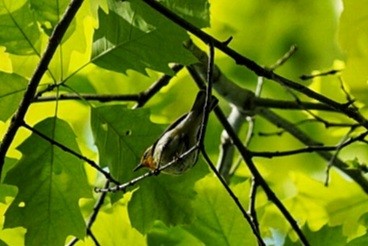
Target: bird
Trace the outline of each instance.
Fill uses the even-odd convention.
[[[154,170],[159,170],[160,166],[165,165],[173,161],[176,162],[161,171],[166,174],[179,175],[185,172],[194,166],[198,159],[199,148],[198,148],[183,157],[180,156],[192,148],[197,144],[200,130],[202,124],[206,94],[205,90],[200,90],[197,94],[193,105],[190,111],[180,117],[166,129],[158,139],[149,147],[146,150],[142,156],[139,164],[135,167],[133,172],[145,167]],[[211,96],[209,103],[209,109],[211,110],[217,105],[218,101],[217,97]]]

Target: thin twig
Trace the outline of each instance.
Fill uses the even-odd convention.
[[[353,99],[346,89],[344,85],[344,82],[341,76],[337,77],[339,78],[340,86],[341,89],[345,95],[347,102],[348,105],[350,105],[357,110],[358,110],[358,107],[354,104],[355,100],[356,99]]]
[[[84,0],[73,0],[68,7],[60,21],[56,26],[53,32],[50,37],[48,45],[35,71],[30,80],[26,91],[15,114],[14,114],[12,118],[11,123],[1,142],[0,147],[0,178],[2,171],[6,154],[19,128],[23,122],[29,107],[32,102],[38,86],[44,74],[47,70],[50,62],[54,54],[66,31],[77,12]]]
[[[346,145],[344,144],[349,137],[350,135],[355,129],[356,128],[352,127],[345,136],[343,136],[338,145],[337,147],[336,145],[336,150],[335,152],[329,161],[326,168],[326,176],[324,185],[327,187],[329,183],[330,177],[330,171],[334,164],[337,157],[340,152]],[[367,135],[367,132],[365,132],[364,137]]]
[[[145,91],[138,94],[97,94],[75,93],[69,93],[61,94],[57,97],[53,95],[49,96],[40,96],[48,91],[50,91],[57,87],[62,86],[67,87],[65,83],[53,84],[49,86],[38,95],[34,98],[33,102],[45,102],[59,100],[83,100],[104,102],[119,101],[135,101],[138,103],[133,108],[141,107],[154,95],[163,87],[166,86],[173,77],[173,76],[166,74],[162,76],[155,82]],[[184,65],[176,64],[171,67],[171,68],[175,74],[180,71]]]
[[[334,75],[341,71],[342,70],[336,70],[334,69],[329,71],[318,73],[319,74],[306,75],[302,75],[301,74],[300,79],[304,80],[308,80],[313,79],[317,77],[325,76],[330,75]]]
[[[292,45],[288,51],[278,60],[270,67],[268,68],[272,71],[276,70],[278,68],[284,64],[287,61],[295,54],[297,50],[297,46],[296,45]]]
[[[98,193],[111,192],[115,192],[120,191],[125,192],[127,188],[133,186],[144,179],[149,177],[152,176],[157,176],[162,171],[166,169],[190,155],[194,150],[195,152],[198,148],[197,144],[185,152],[175,159],[163,165],[159,165],[161,166],[157,169],[149,171],[140,176],[129,181],[123,184],[118,185],[106,188],[100,188],[96,187],[94,190]]]
[[[34,99],[34,102],[43,102],[66,100],[82,100],[82,99],[90,101],[108,102],[115,101],[139,101],[140,99],[140,95],[136,94],[118,94],[114,95],[110,94],[87,94],[83,93],[77,94],[73,93],[73,94],[68,93],[68,94],[64,93],[66,94],[61,94],[57,96],[44,96]]]

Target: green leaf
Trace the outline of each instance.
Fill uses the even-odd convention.
[[[109,0],[109,13],[107,14],[100,8],[98,13],[99,23],[99,28],[95,31],[93,39],[92,56],[92,62],[101,67],[111,70],[124,73],[130,68],[146,75],[145,69],[147,68],[163,72],[168,74],[172,74],[172,70],[168,67],[168,63],[175,62],[184,64],[188,64],[194,62],[192,55],[184,48],[182,43],[190,37],[181,29],[155,11],[150,8],[140,1],[135,0],[127,1],[117,1]]]
[[[201,242],[192,235],[185,230],[180,227],[169,227],[165,226],[162,222],[158,221],[156,221],[153,228],[149,233],[147,236],[147,245],[153,245],[151,246],[160,245],[169,245],[184,246],[189,245],[194,246],[198,245],[199,246],[204,244]]]
[[[41,26],[49,36],[50,36],[54,28],[59,21],[70,1],[64,0],[51,1],[45,0],[30,0],[30,6],[31,10],[33,10],[37,19],[41,24]]]
[[[111,106],[105,106],[96,108],[92,108],[91,117],[91,125],[95,143],[99,151],[99,162],[101,166],[108,166],[111,173],[118,181],[125,182],[137,175],[133,172],[134,167],[139,164],[140,159],[145,149],[149,147],[163,131],[163,127],[150,122],[148,110],[144,109],[130,110],[121,105],[113,105]]]
[[[11,168],[13,168],[17,161],[16,159],[8,158],[6,156],[5,161],[5,163],[3,168],[2,173],[0,188],[0,202],[5,204],[6,202],[5,198],[8,196],[15,197],[16,193],[17,193],[16,187],[4,184],[3,182],[4,178],[9,170],[11,170]]]
[[[248,223],[229,195],[219,183],[217,179],[213,177],[207,177],[196,183],[196,190],[198,194],[194,203],[194,206],[197,212],[196,215],[196,220],[188,227],[188,231],[190,232],[202,241],[206,245],[256,245],[255,237],[252,233]],[[241,192],[242,195],[246,195],[246,191],[249,190],[249,186],[243,183],[235,186],[233,189],[236,191]]]
[[[208,170],[204,169],[205,166],[203,162],[199,162],[194,168],[179,176],[176,176],[161,174],[157,177],[151,177],[141,182],[138,190],[134,192],[128,206],[128,211],[132,226],[145,235],[151,228],[158,219],[168,226],[173,226],[185,224],[189,224],[194,218],[195,212],[193,209],[192,203],[196,193],[194,190],[194,183],[203,176]]]
[[[110,206],[106,206],[101,209],[98,214],[98,217],[94,223],[92,229],[94,236],[98,239],[99,245],[146,245],[145,242],[146,241],[145,237],[135,230],[131,228],[127,212],[126,199],[128,201],[129,195]],[[88,237],[84,240],[84,244],[76,244],[79,245],[96,245],[91,238],[92,237]]]
[[[6,0],[0,0],[0,7],[1,11],[0,20],[0,45],[5,46],[8,53],[19,55],[30,55],[35,53],[39,50],[40,46],[40,42],[38,42],[40,38],[40,34],[37,23],[35,19],[27,5],[25,1],[21,8],[17,2],[18,1]]]
[[[160,2],[175,12],[183,18],[192,24],[200,28],[209,27],[210,25],[210,9],[209,11],[210,3],[206,0],[160,0]]]
[[[83,238],[85,234],[85,223],[78,205],[80,198],[86,198],[91,196],[90,188],[87,181],[85,172],[81,161],[75,157],[65,152],[36,135],[33,134],[17,148],[23,155],[14,168],[9,171],[5,179],[5,183],[17,186],[19,191],[16,197],[5,214],[5,228],[10,228],[22,226],[27,229],[25,240],[25,245],[64,245],[67,235],[73,235],[79,238]],[[78,152],[78,146],[75,140],[75,136],[70,126],[65,122],[59,119],[53,118],[49,118],[35,125],[35,129],[52,138],[56,141]]]
[[[346,245],[351,246],[357,246],[368,245],[368,234],[366,234],[362,236],[354,239],[347,243]]]
[[[307,227],[303,228],[303,231],[311,246],[312,245],[334,246],[340,246],[338,245],[344,246],[347,242],[347,238],[343,235],[342,228],[341,226],[331,227],[330,227],[326,225],[317,231],[312,231]],[[300,242],[293,242],[288,238],[287,238],[284,246],[289,245],[300,245]]]
[[[0,121],[4,121],[8,120],[11,115],[15,112],[23,96],[25,89],[27,85],[27,80],[24,78],[16,74],[12,74],[6,73],[0,71],[0,109],[1,107],[0,114]]]

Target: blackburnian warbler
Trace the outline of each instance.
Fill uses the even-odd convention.
[[[196,164],[198,157],[199,149],[196,149],[190,153],[181,158],[178,158],[197,144],[199,132],[203,117],[206,93],[202,89],[197,95],[194,103],[190,111],[179,118],[166,129],[163,133],[156,141],[156,142],[145,151],[138,166],[133,170],[135,171],[143,167],[146,167],[152,170],[158,170],[159,167],[175,160],[177,161],[163,170],[164,173],[177,175],[183,173]],[[209,109],[212,110],[216,105],[218,101],[214,96],[212,96],[209,103]]]

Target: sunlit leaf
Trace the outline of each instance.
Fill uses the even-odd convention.
[[[5,228],[10,228],[22,226],[27,229],[25,240],[25,245],[63,245],[67,236],[72,235],[83,238],[85,234],[85,223],[78,204],[80,198],[85,197],[90,197],[91,193],[81,161],[77,158],[67,153],[36,135],[33,134],[17,148],[24,154],[15,167],[10,170],[7,175],[4,182],[18,187],[18,194],[10,206],[5,215]],[[79,151],[75,140],[75,136],[69,125],[64,121],[54,118],[49,118],[34,126],[37,130],[75,151]]]
[[[358,246],[367,245],[368,243],[368,234],[366,234],[362,236],[354,239],[347,243],[346,245],[351,246]]]
[[[5,177],[7,172],[12,168],[13,168],[17,161],[16,159],[8,158],[6,158],[5,161],[4,168],[3,166],[1,181],[2,181],[0,185],[0,202],[6,204],[6,200],[4,199],[8,196],[10,196],[14,197],[16,194],[16,187],[8,185],[3,183],[4,177]]]
[[[98,214],[98,218],[93,225],[93,232],[98,241],[100,245],[145,245],[146,238],[136,230],[131,228],[127,212],[126,201],[128,199],[123,199],[109,207],[102,208]],[[95,244],[90,237],[86,237],[83,243],[76,245],[85,245],[87,246]]]
[[[1,107],[0,114],[0,120],[5,121],[15,112],[23,96],[25,89],[27,85],[27,80],[24,78],[16,74],[11,74],[5,73],[0,71],[0,109]]]
[[[197,195],[194,204],[196,211],[196,218],[190,226],[188,226],[188,230],[205,244],[208,245],[257,245],[255,238],[251,231],[250,227],[246,220],[229,195],[214,177],[207,177],[197,183],[196,186]],[[237,186],[235,190],[245,192],[250,188],[244,183]]]
[[[162,222],[157,221],[154,225],[153,229],[151,230],[147,236],[147,245],[172,245],[183,246],[187,245],[196,246],[203,245],[203,243],[197,239],[192,235],[182,228],[180,227],[169,227],[165,226]]]
[[[18,4],[13,3],[17,1],[1,0],[0,3],[0,9],[2,9],[0,17],[0,45],[5,46],[7,52],[18,55],[30,55],[35,53],[39,51],[39,42],[40,34],[37,23],[26,3],[22,7],[18,8]]]
[[[91,58],[92,62],[101,67],[115,71],[125,73],[128,69],[132,69],[144,74],[147,68],[171,74],[172,72],[168,66],[168,63],[176,62],[184,64],[188,64],[194,61],[194,60],[187,50],[185,50],[182,43],[189,38],[184,31],[150,8],[140,1],[135,0],[129,1],[117,1],[109,0],[109,13],[105,13],[102,9],[99,9],[99,28],[95,31],[93,39],[92,57]]]
[[[41,24],[41,26],[49,36],[51,33],[56,25],[59,21],[66,8],[70,2],[71,1],[63,0],[52,1],[44,0],[30,0],[30,7],[35,13],[38,20]]]

